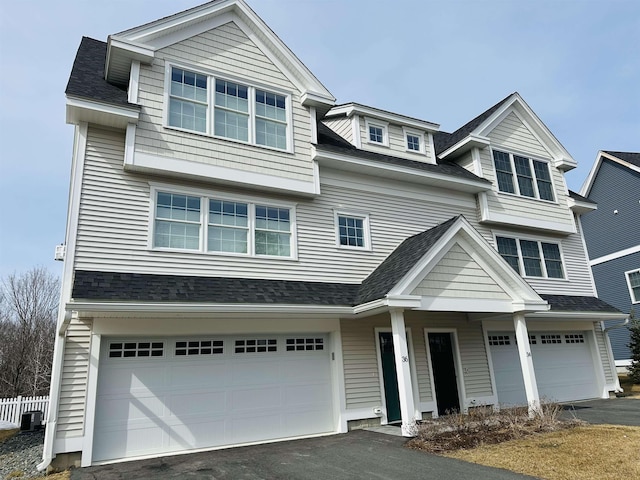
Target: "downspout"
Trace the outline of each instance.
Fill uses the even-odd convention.
[[[607,348],[610,359],[609,360],[612,366],[615,380],[615,393],[621,393],[623,392],[617,373],[614,356],[612,351],[610,339],[608,333],[610,330],[622,328],[627,326],[630,322],[630,317],[628,317],[621,323],[612,325],[603,329],[604,339],[606,343]]]

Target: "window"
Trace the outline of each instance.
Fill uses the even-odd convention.
[[[510,345],[511,344],[509,335],[490,335],[489,338],[489,345],[492,346]]]
[[[407,134],[406,138],[407,142],[407,149],[413,151],[420,151],[420,137],[411,134]]]
[[[254,353],[277,352],[277,339],[248,339],[246,340],[235,340],[235,353]]]
[[[387,146],[389,145],[388,138],[388,127],[385,123],[368,119],[367,118],[365,122],[366,126],[367,138],[369,143],[372,143]]]
[[[537,277],[557,278],[564,279],[564,275],[563,264],[558,244],[545,242],[496,236],[496,241],[497,249],[500,254],[515,271],[526,276]]]
[[[544,344],[561,344],[561,335],[557,334],[547,334],[545,335],[540,335],[541,343]]]
[[[367,214],[353,214],[345,212],[336,212],[336,224],[337,244],[341,247],[350,247],[364,249],[370,249],[369,228],[369,219]]]
[[[565,339],[565,343],[570,344],[585,343],[584,335],[582,334],[566,334],[564,335]]]
[[[197,196],[161,191],[155,191],[153,247],[245,255],[286,257],[290,258],[294,256],[294,240],[292,216],[292,208],[238,201],[212,197]],[[206,206],[201,213],[201,204]]]
[[[534,159],[513,154],[496,150],[493,150],[494,165],[496,170],[499,191],[543,200],[554,201],[553,188],[548,164]],[[514,171],[516,180],[514,183]]]
[[[286,351],[318,351],[324,349],[324,342],[322,338],[286,338]]]
[[[403,132],[405,140],[405,148],[407,152],[416,153],[425,153],[424,133],[417,131],[410,130],[403,126]]]
[[[640,269],[637,270],[626,272],[627,281],[632,302],[633,303],[640,303]]]
[[[210,355],[223,353],[223,340],[193,340],[191,341],[176,341],[175,347],[175,356],[181,356]]]
[[[177,67],[168,67],[167,74],[170,78],[167,124],[170,126],[224,138],[282,150],[289,150],[290,124],[289,95],[276,93],[209,75],[193,72]],[[215,91],[209,94],[209,88]]]
[[[163,356],[164,346],[164,342],[114,342],[109,344],[109,358],[128,358],[151,357],[159,357]]]

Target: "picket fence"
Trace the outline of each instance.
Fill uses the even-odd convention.
[[[43,396],[27,397],[19,396],[15,398],[8,398],[0,399],[0,421],[10,422],[18,426],[21,424],[21,416],[24,412],[36,410],[43,412],[43,422],[46,421],[49,404],[49,396]]]

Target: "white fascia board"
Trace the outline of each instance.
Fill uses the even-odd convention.
[[[312,146],[312,158],[322,163],[325,161],[337,169],[344,169],[363,173],[369,169],[370,174],[394,177],[414,183],[424,183],[430,185],[437,185],[443,188],[450,188],[456,190],[474,193],[491,190],[491,185],[484,181],[476,181],[468,179],[464,179],[446,175],[414,169],[409,167],[404,167],[377,162],[338,153],[322,151]],[[340,168],[347,166],[351,168]]]
[[[435,123],[406,116],[355,103],[340,105],[333,108],[327,113],[326,117],[330,117],[344,115],[350,117],[355,114],[370,117],[390,123],[434,133],[439,131],[440,125]]]
[[[127,39],[116,36],[110,35],[107,42],[108,56],[114,55],[114,51],[121,51],[132,60],[137,60],[143,63],[151,63],[155,55],[155,49],[146,45]]]
[[[440,159],[444,159],[449,156],[452,155],[458,156],[465,153],[473,148],[479,148],[481,149],[490,146],[490,139],[479,135],[470,134],[457,143],[446,150],[438,156]]]
[[[590,170],[588,175],[579,192],[580,196],[588,197],[592,184],[601,165],[603,152],[599,151],[595,161]]]
[[[592,211],[597,210],[597,204],[586,202],[572,198],[573,197],[567,197],[568,203],[569,208],[574,212],[578,214],[583,214]]]
[[[574,222],[568,223],[555,222],[546,220],[539,220],[515,216],[511,214],[503,214],[490,211],[483,212],[483,222],[519,227],[523,226],[563,234],[575,234],[577,231]]]
[[[640,245],[632,247],[622,250],[603,256],[594,259],[589,261],[589,265],[592,266],[607,262],[613,260],[629,255],[640,252]]]
[[[305,196],[315,196],[319,194],[319,180],[315,179],[309,182],[260,173],[252,172],[178,159],[153,155],[139,152],[135,152],[132,156],[125,156],[125,168],[132,171],[153,172],[160,172],[174,176],[194,178],[201,180],[211,181],[215,179],[216,183],[257,186],[265,190],[299,194]],[[319,176],[319,170],[314,168],[314,176]]]
[[[67,310],[81,312],[142,313],[190,314],[207,313],[241,313],[264,314],[284,313],[313,314],[353,314],[353,308],[349,306],[298,305],[282,304],[218,304],[196,303],[150,303],[139,302],[135,303],[125,302],[70,302],[66,304]]]
[[[123,107],[67,95],[66,100],[66,121],[70,124],[78,124],[84,121],[92,121],[96,124],[96,119],[104,118],[106,124],[113,126],[125,126],[130,123],[137,123],[139,119],[140,109],[135,107]]]
[[[364,304],[358,305],[352,308],[352,313],[357,315],[358,314],[366,313],[371,314],[380,313],[384,311],[388,311],[389,308],[416,309],[420,307],[421,303],[421,297],[413,295],[390,295],[381,299],[375,300]]]
[[[623,313],[603,312],[581,312],[555,311],[549,310],[543,312],[527,313],[526,318],[536,319],[559,320],[590,320],[594,321],[605,320],[621,320],[625,319],[629,316]]]
[[[328,96],[324,94],[310,91],[305,91],[301,96],[301,102],[303,106],[320,108],[318,109],[322,110],[326,110],[335,104],[335,99],[330,95]]]
[[[421,306],[416,310],[431,311],[446,311],[469,312],[514,313],[514,307],[511,300],[487,299],[450,297],[434,296],[423,296],[421,299]]]

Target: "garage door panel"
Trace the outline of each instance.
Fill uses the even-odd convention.
[[[105,339],[98,381],[94,443],[94,461],[267,440],[334,431],[332,401],[331,372],[328,351],[288,352],[284,348],[286,336],[269,337],[278,339],[278,351],[262,353],[235,352],[233,337],[226,337],[223,354],[175,356],[177,339],[164,339],[164,355],[153,358],[108,358],[110,340]],[[128,340],[111,340],[124,343]]]

